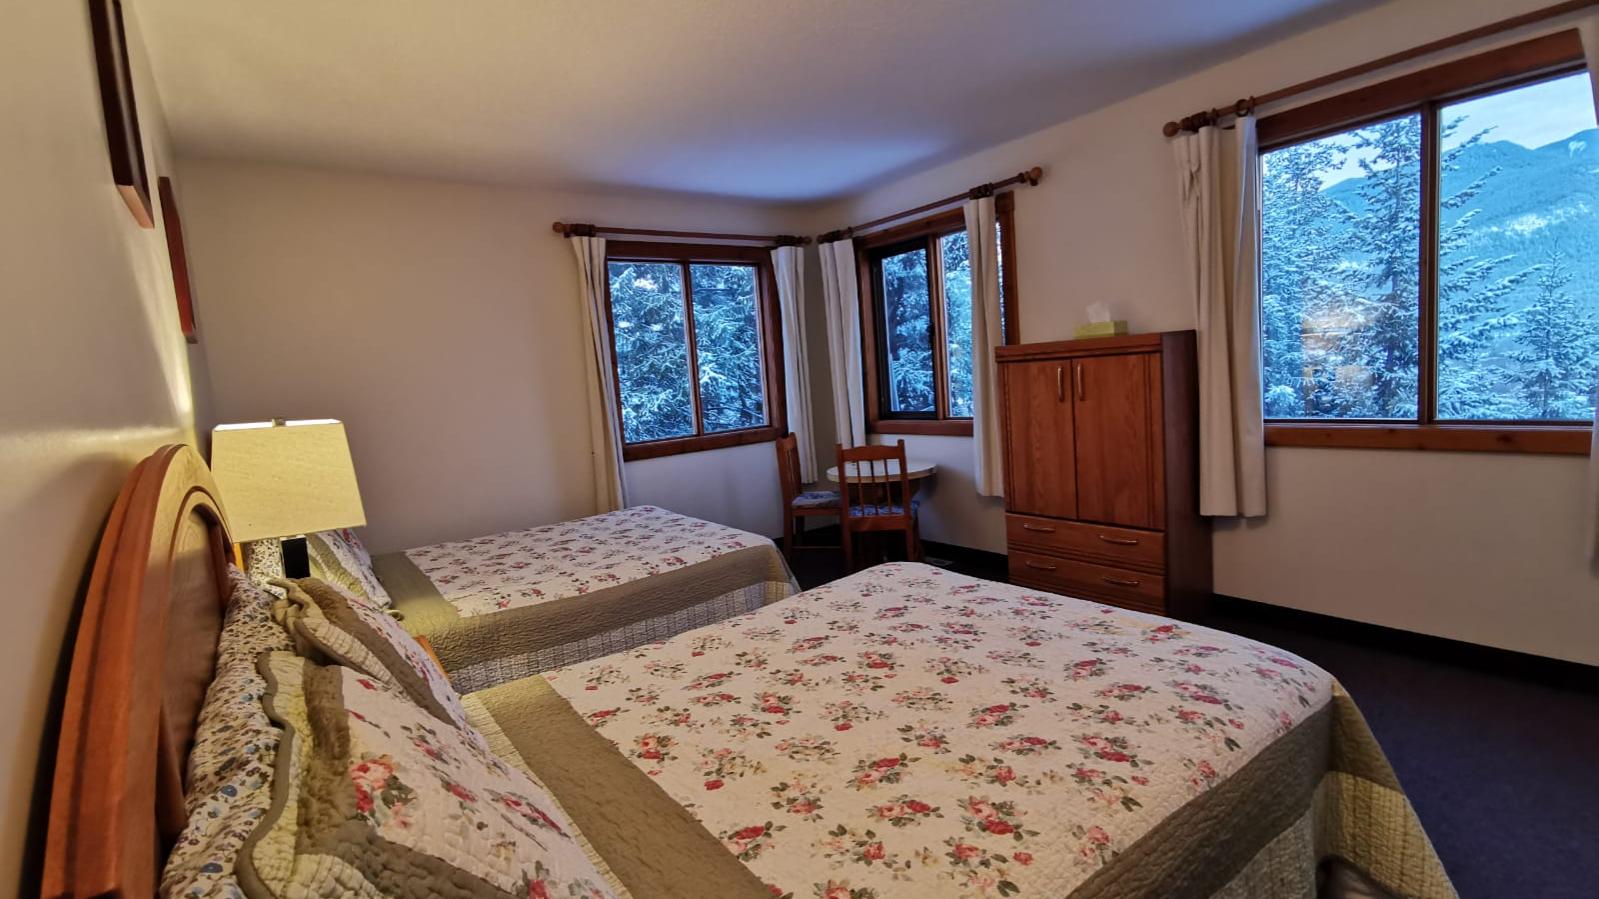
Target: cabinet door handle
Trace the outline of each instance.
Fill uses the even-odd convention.
[[[1024,563],[1026,567],[1037,570],[1052,572],[1058,570],[1058,566],[1053,564],[1040,563],[1030,560],[1025,560]]]
[[[1062,366],[1057,366],[1056,372],[1057,388],[1057,393],[1058,401],[1064,402],[1065,398],[1064,374],[1064,370]]]
[[[1055,527],[1036,525],[1029,523],[1022,523],[1022,528],[1027,531],[1041,533],[1055,533],[1057,529]]]
[[[1118,538],[1100,534],[1097,535],[1099,540],[1109,544],[1124,546],[1134,546],[1139,545],[1141,541],[1136,538]]]
[[[1109,576],[1102,576],[1101,580],[1108,584],[1118,586],[1135,588],[1141,586],[1141,581],[1134,579],[1126,579]]]
[[[1074,376],[1077,398],[1079,400],[1086,400],[1085,381],[1083,371],[1083,367],[1080,363],[1074,366]]]

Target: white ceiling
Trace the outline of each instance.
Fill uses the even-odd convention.
[[[473,180],[556,186],[642,188],[794,201],[826,199],[1026,133],[1136,93],[1287,34],[1376,3],[1371,0],[493,0],[133,0],[177,150],[187,155],[282,161]]]

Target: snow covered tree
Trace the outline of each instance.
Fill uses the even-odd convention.
[[[752,265],[698,264],[690,266],[700,399],[704,432],[711,433],[761,426],[765,421],[756,282],[757,270]]]
[[[935,408],[933,353],[928,282],[928,260],[926,251],[919,249],[885,257],[880,266],[884,292],[884,308],[891,408],[895,412],[932,412]]]
[[[1513,322],[1505,300],[1532,274],[1529,268],[1496,278],[1497,271],[1517,258],[1514,252],[1485,257],[1470,252],[1469,246],[1478,235],[1473,225],[1484,209],[1478,205],[1463,212],[1440,228],[1438,243],[1438,416],[1443,419],[1501,419],[1515,417],[1515,400],[1504,390],[1507,374],[1495,358],[1500,344]],[[1454,188],[1439,201],[1444,217],[1471,204],[1503,167],[1491,165],[1462,186],[1453,184],[1463,167],[1462,161],[1492,130],[1483,128],[1442,154],[1440,184],[1446,189]],[[1458,116],[1443,125],[1441,140],[1446,144],[1462,123]]]
[[[632,443],[697,434],[694,410],[692,373],[697,369],[703,433],[711,433],[759,426],[766,421],[755,266],[705,263],[688,265],[689,284],[684,285],[684,267],[678,263],[613,261],[609,265],[612,320],[625,441]],[[695,360],[690,361],[686,297],[692,295]]]
[[[638,442],[695,434],[687,348],[682,269],[676,263],[612,262],[609,267],[613,328],[625,441]]]
[[[1345,296],[1348,278],[1336,236],[1350,225],[1349,211],[1324,193],[1322,175],[1341,166],[1345,151],[1330,142],[1317,141],[1292,146],[1269,154],[1263,169],[1262,342],[1265,413],[1268,417],[1310,417],[1332,411],[1323,407],[1328,395],[1316,389],[1314,372],[1328,368],[1326,354],[1313,347],[1310,360],[1306,357],[1306,321],[1321,321]],[[1313,335],[1313,343],[1321,344],[1320,335]]]
[[[972,276],[967,235],[964,230],[944,236],[939,242],[943,273],[943,289],[945,305],[946,355],[948,362],[948,389],[949,415],[953,417],[970,417],[973,413],[972,354]]]
[[[1524,404],[1523,414],[1528,418],[1548,420],[1579,420],[1593,417],[1596,357],[1599,353],[1599,330],[1592,315],[1581,310],[1568,289],[1573,279],[1565,254],[1557,250],[1548,250],[1535,278],[1536,295],[1533,303],[1519,313],[1515,336],[1515,349],[1509,354],[1515,365],[1512,378],[1516,390]]]
[[[1347,335],[1349,355],[1360,366],[1362,378],[1339,386],[1344,415],[1383,418],[1413,418],[1417,412],[1417,378],[1419,359],[1419,317],[1420,179],[1421,139],[1420,116],[1411,114],[1353,131],[1353,144],[1363,176],[1359,189],[1364,211],[1356,220],[1354,243],[1365,258],[1359,277],[1364,294],[1350,311],[1363,323]]]

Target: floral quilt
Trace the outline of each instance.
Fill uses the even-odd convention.
[[[582,595],[692,565],[735,550],[771,545],[769,538],[650,506],[636,507],[551,525],[408,550],[405,554],[462,616],[475,616]]]
[[[1103,605],[954,575],[923,564],[882,565],[752,613],[656,644],[543,675],[565,700],[780,895],[853,899],[893,896],[1064,896],[1190,799],[1205,793],[1332,699],[1333,679],[1303,659],[1241,637]]]

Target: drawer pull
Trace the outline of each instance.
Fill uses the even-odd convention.
[[[1134,546],[1139,545],[1141,541],[1137,538],[1120,538],[1099,534],[1098,539],[1106,543],[1123,546]]]
[[[1057,529],[1055,527],[1036,525],[1028,523],[1022,523],[1022,528],[1027,531],[1041,533],[1055,533]]]
[[[1133,588],[1141,586],[1141,581],[1134,579],[1127,579],[1108,576],[1102,576],[1101,580],[1110,585]]]
[[[1025,566],[1032,569],[1052,572],[1058,570],[1058,565],[1041,563],[1030,560],[1024,560]]]

